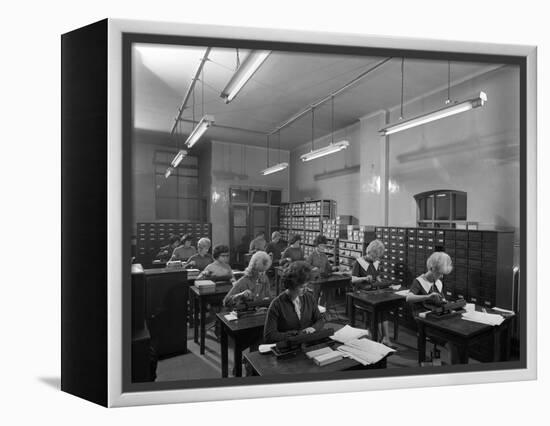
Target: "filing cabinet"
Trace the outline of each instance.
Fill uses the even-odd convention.
[[[206,237],[212,239],[211,223],[168,222],[138,222],[136,232],[136,261],[145,267],[149,267],[162,246],[169,244],[169,240],[171,233],[181,237],[185,234],[190,234],[196,240],[202,237]]]

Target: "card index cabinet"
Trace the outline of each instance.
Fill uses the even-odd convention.
[[[427,258],[435,251],[444,251],[449,254],[453,262],[453,272],[443,278],[445,297],[450,300],[465,299],[469,302],[488,307],[496,306],[506,309],[513,309],[514,304],[513,271],[513,232],[505,231],[485,231],[390,227],[375,227],[376,237],[384,243],[386,250],[380,265],[380,274],[382,278],[394,281],[408,288],[414,279],[425,272]],[[410,309],[400,308],[398,314],[403,323],[415,327]]]
[[[194,245],[202,237],[206,237],[212,240],[211,223],[168,222],[139,222],[137,225],[137,240],[136,263],[140,263],[145,267],[149,267],[152,263],[162,246],[168,245],[171,234],[174,234],[180,237],[186,234],[190,234],[194,239]]]
[[[426,260],[435,251],[444,251],[449,254],[453,262],[453,272],[443,278],[445,296],[449,299],[465,299],[469,302],[488,307],[496,306],[507,309],[513,309],[513,232],[507,231],[450,230],[446,229],[376,227],[376,237],[386,245],[386,251],[381,263],[381,277],[408,287],[414,278],[426,272]]]

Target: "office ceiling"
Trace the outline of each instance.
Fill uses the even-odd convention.
[[[224,126],[209,129],[207,138],[265,147],[267,138],[263,134],[272,130],[296,113],[333,92],[385,59],[381,57],[347,56],[282,52],[274,51],[231,103],[226,104],[220,95],[236,68],[237,54],[235,49],[213,48],[204,67],[203,84],[199,81],[195,88],[195,120],[199,120],[204,113],[214,114],[216,125]],[[137,129],[170,133],[177,111],[205,52],[205,47],[187,47],[156,45],[136,45],[133,53],[134,97],[134,124]],[[358,83],[334,99],[334,123],[336,129],[342,128],[373,112],[398,106],[401,98],[401,58],[394,58],[370,73]],[[405,59],[405,102],[428,93],[447,88],[447,61]],[[309,112],[280,133],[281,149],[292,149],[312,139],[312,118]],[[496,66],[488,64],[452,62],[451,79],[453,84],[487,72]],[[315,111],[314,137],[318,138],[331,133],[331,105],[329,101]],[[193,112],[191,99],[183,116],[185,120],[178,129],[183,140],[192,128]],[[246,50],[238,50],[241,63],[248,53]],[[227,127],[248,129],[259,133],[232,130]],[[278,146],[279,140],[276,136],[271,141],[273,147]]]

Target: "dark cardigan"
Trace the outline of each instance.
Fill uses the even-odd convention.
[[[307,293],[300,297],[301,305],[301,318],[299,319],[296,313],[294,305],[286,290],[272,301],[267,313],[264,329],[264,339],[265,343],[273,343],[284,340],[289,337],[301,333],[305,328],[314,327],[317,331],[322,329],[324,324],[324,319],[319,311],[318,306],[314,298],[311,294]]]

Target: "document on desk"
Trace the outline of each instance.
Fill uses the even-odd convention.
[[[462,314],[462,318],[465,320],[476,322],[493,326],[499,325],[505,320],[502,316],[498,314],[492,314],[483,312],[475,311],[471,311]]]
[[[258,349],[261,354],[270,352],[272,348],[276,346],[276,344],[274,343],[272,344],[263,344],[259,345]]]
[[[231,312],[225,315],[224,316],[227,321],[233,321],[238,319],[238,317],[236,313],[235,312]]]
[[[337,348],[337,350],[342,352],[363,365],[367,365],[375,363],[381,360],[390,353],[396,351],[380,343],[372,341],[368,339],[356,339],[347,342],[343,345]]]
[[[349,341],[361,338],[362,337],[369,336],[369,331],[364,329],[356,328],[346,325],[334,333],[330,338],[331,339],[341,343],[346,343]]]

